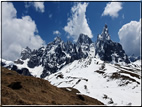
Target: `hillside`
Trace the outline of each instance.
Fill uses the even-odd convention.
[[[1,99],[2,97],[2,105],[102,105],[104,104],[97,100],[84,95],[80,95],[78,90],[71,88],[58,88],[54,86],[53,86],[46,80],[29,76],[24,76],[19,74],[14,71],[9,70],[3,67],[2,68],[2,78],[1,80],[2,84],[1,95],[2,93]]]
[[[139,63],[135,64],[131,64],[123,66],[119,64],[112,64],[102,61],[100,59],[92,58],[87,57],[89,58],[74,61],[73,63],[67,65],[59,71],[56,73],[52,74],[46,78],[45,79],[49,80],[49,82],[55,86],[60,87],[71,87],[77,89],[83,94],[97,99],[102,102],[106,105],[108,106],[123,105],[131,105],[136,106],[141,105],[141,66],[137,66],[139,65]]]

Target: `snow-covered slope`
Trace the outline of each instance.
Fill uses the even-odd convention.
[[[8,61],[4,59],[0,59],[1,65],[2,66],[6,67],[11,66],[13,66],[14,62],[12,61]]]
[[[134,67],[139,67],[140,69],[141,65],[141,60],[137,60],[131,64],[137,65]]]
[[[91,58],[87,57],[89,58],[77,60],[69,64],[64,67],[59,71],[58,72],[47,77],[45,79],[49,80],[52,84],[58,87],[69,87],[67,88],[72,87],[78,89],[81,93],[79,94],[84,94],[97,99],[103,102],[104,104],[109,105],[141,105],[141,72],[140,68],[135,69],[129,65],[125,66],[122,66],[118,64],[113,64],[105,63],[99,59],[93,58]]]

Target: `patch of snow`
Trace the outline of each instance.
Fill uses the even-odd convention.
[[[40,76],[42,73],[43,69],[42,65],[36,66],[38,67],[30,68],[28,67],[28,63],[29,59],[23,60],[24,63],[22,64],[17,64],[15,65],[19,68],[17,69],[27,68],[32,75],[36,77],[40,78]]]
[[[141,63],[141,60],[138,60],[132,63],[140,66],[142,65]]]
[[[65,88],[69,91],[73,91],[69,88]]]
[[[13,61],[9,61],[4,59],[0,59],[0,61],[5,63],[6,65],[4,66],[13,66],[14,62],[13,64]]]

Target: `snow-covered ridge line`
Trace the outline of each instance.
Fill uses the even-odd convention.
[[[64,42],[58,35],[53,41],[53,42],[48,43],[45,47],[41,47],[38,49],[32,50],[28,47],[22,50],[21,55],[21,57],[15,61],[14,62],[15,65],[18,65],[18,67],[22,67],[24,66],[28,69],[30,70],[31,75],[42,78],[44,78],[49,75],[58,71],[63,67],[71,63],[76,60],[84,59],[89,57],[90,58],[98,58],[102,60],[103,61],[114,64],[120,64],[125,66],[126,65],[130,62],[125,52],[120,44],[112,41],[109,34],[107,25],[105,25],[103,29],[101,34],[99,35],[98,36],[96,43],[92,43],[94,42],[87,36],[89,35],[81,34],[80,34],[78,39],[76,43],[72,43],[71,41]],[[37,73],[33,72],[33,70],[37,71],[35,70],[38,69]],[[82,67],[85,66],[87,65],[82,65]]]

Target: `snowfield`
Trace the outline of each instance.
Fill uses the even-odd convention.
[[[62,69],[55,73],[45,77],[44,79],[49,81],[51,84],[60,88],[62,87],[66,87],[68,91],[71,91],[71,87],[79,90],[81,92],[76,94],[83,94],[93,98],[97,99],[103,103],[108,106],[119,105],[129,105],[134,106],[141,105],[141,61],[139,60],[135,62],[128,64],[122,64],[124,65],[118,64],[108,63],[96,58],[90,57],[88,57],[85,59],[76,60],[69,64],[63,67]],[[24,64],[15,64],[15,63],[11,61],[7,61],[3,59],[1,61],[7,64],[3,67],[13,66],[14,64],[20,69],[24,68],[28,68],[29,72],[34,76],[40,78],[41,75],[43,71],[43,67],[40,65],[33,68],[29,68],[27,63],[29,59],[24,60]]]
[[[98,59],[94,58],[85,58],[87,59],[82,59],[74,61],[73,63],[69,64],[64,67],[59,71],[45,78],[46,80],[50,81],[50,83],[58,87],[67,87],[68,90],[70,90],[69,86],[77,89],[81,92],[80,93],[97,99],[104,103],[106,105],[141,105],[141,71],[139,68],[137,69],[132,66],[130,67],[122,66],[118,64],[113,64],[105,63],[102,61]]]

